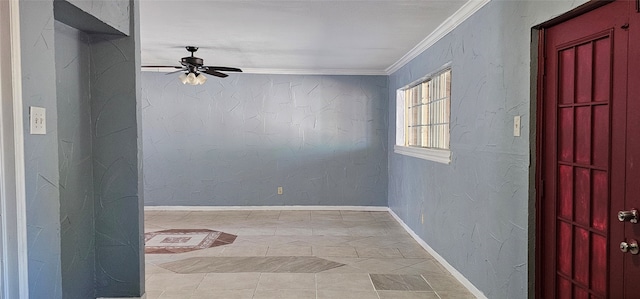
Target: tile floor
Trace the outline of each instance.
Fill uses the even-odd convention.
[[[169,211],[146,211],[145,216],[145,232],[151,232],[170,229],[210,229],[238,236],[232,244],[181,253],[157,254],[146,254],[146,291],[148,299],[193,298],[222,298],[226,299],[243,298],[313,299],[332,298],[346,299],[425,298],[475,298],[430,255],[386,212],[332,211],[213,211],[209,212]]]

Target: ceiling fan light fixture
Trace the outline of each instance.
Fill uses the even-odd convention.
[[[203,85],[208,79],[203,73],[221,78],[229,77],[225,72],[243,72],[239,68],[219,66],[205,66],[203,58],[195,57],[194,53],[198,50],[198,47],[190,46],[185,47],[191,54],[191,56],[184,57],[179,61],[182,66],[160,66],[156,65],[152,66],[142,66],[142,67],[165,68],[174,68],[179,70],[167,73],[168,74],[173,74],[179,72],[185,72],[177,76],[181,83],[192,85]]]
[[[200,85],[204,84],[207,80],[207,77],[203,75],[205,74],[200,73],[202,74],[198,74],[196,78],[197,84]]]
[[[191,85],[196,85],[197,83],[196,75],[194,73],[190,72],[186,77],[187,83]]]
[[[181,82],[181,83],[186,84],[188,82],[187,75],[188,74],[183,73],[178,77]]]

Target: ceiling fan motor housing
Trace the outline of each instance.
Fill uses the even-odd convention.
[[[183,66],[185,63],[194,66],[199,66],[203,65],[203,59],[196,57],[184,57],[181,59]]]

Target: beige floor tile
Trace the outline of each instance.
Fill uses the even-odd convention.
[[[310,211],[281,211],[281,213],[278,219],[280,220],[287,221],[309,221],[310,219]]]
[[[460,291],[438,291],[437,293],[441,299],[473,299],[478,298],[466,290],[462,290]]]
[[[163,292],[162,290],[146,290],[145,295],[146,295],[146,299],[158,299]]]
[[[385,259],[372,258],[350,265],[363,270],[369,273],[380,274],[386,274],[391,271],[403,268],[403,266],[385,260]]]
[[[348,274],[338,273],[317,273],[316,276],[317,290],[338,290],[361,291],[374,291],[373,285],[368,274],[364,273],[352,273]]]
[[[263,273],[261,274],[257,289],[264,290],[272,290],[295,289],[307,289],[314,290],[316,289],[315,274],[303,273]]]
[[[380,299],[441,299],[435,292],[422,292],[400,291],[378,291],[378,296],[379,294]]]
[[[313,255],[320,257],[358,257],[355,247],[331,247],[313,246]]]
[[[269,246],[227,246],[218,256],[265,256]]]
[[[375,247],[381,248],[382,247],[390,247],[388,246],[394,247],[399,242],[393,239],[388,239],[383,237],[373,236],[359,236],[352,240],[347,242],[348,245],[360,248]]]
[[[362,269],[357,268],[350,266],[346,265],[344,266],[335,268],[323,271],[323,272],[320,273],[368,273],[368,272]]]
[[[276,227],[271,227],[273,228],[242,228],[237,231],[236,235],[241,236],[245,236],[266,235],[275,235]]]
[[[198,290],[194,291],[190,298],[191,299],[252,299],[255,291],[254,289],[247,289],[245,290]]]
[[[198,250],[182,253],[180,254],[182,258],[195,257],[215,256],[219,256],[224,250],[227,245],[222,245],[224,246],[217,246],[215,247]]]
[[[193,290],[167,290],[162,293],[158,298],[159,299],[179,299],[190,298],[193,292]]]
[[[318,236],[349,236],[350,234],[349,229],[345,228],[325,228],[322,227],[318,228],[313,228],[312,230],[312,234]]]
[[[167,229],[166,228],[156,225],[149,224],[145,224],[144,230],[146,234],[148,232],[152,232],[159,231]]]
[[[317,299],[338,299],[336,298],[345,299],[380,299],[375,291],[352,291],[330,290],[317,290]]]
[[[316,290],[256,290],[255,294],[253,298],[256,299],[316,299]]]
[[[282,227],[278,227],[275,232],[275,235],[284,236],[311,236],[312,234],[312,229],[310,228],[296,228]]]
[[[359,257],[364,258],[401,258],[403,257],[399,250],[395,248],[374,248],[370,247],[368,248],[356,248]]]
[[[449,273],[443,266],[436,261],[434,260],[430,260],[420,263],[409,266],[415,268],[421,271],[420,273],[427,274],[444,275]]]
[[[431,286],[434,290],[440,294],[441,291],[452,292],[460,292],[460,290],[466,291],[466,288],[456,279],[452,275],[448,274],[424,274],[422,275],[425,279]]]
[[[269,247],[266,256],[312,256],[312,251],[311,246],[278,246],[274,247]]]
[[[197,299],[218,298],[232,299],[255,298],[301,299],[334,298],[346,299],[425,298],[475,298],[453,276],[418,244],[388,212],[336,211],[211,211],[195,212],[173,211],[147,211],[145,215],[145,232],[181,228],[206,228],[238,235],[233,244],[178,254],[146,254],[146,299],[173,298]],[[290,257],[311,255],[345,265],[317,273],[224,273],[176,274],[158,265],[196,257]],[[435,291],[375,291],[368,274],[386,274],[421,275]]]
[[[385,229],[369,228],[356,227],[358,228],[350,228],[349,231],[350,235],[357,236],[367,236],[378,237],[387,235],[391,234]]]
[[[398,248],[403,257],[408,258],[421,258],[430,259],[434,258],[425,250],[423,249],[416,249],[418,250],[410,249]]]
[[[187,274],[163,273],[161,274],[153,274],[147,279],[145,283],[148,289],[156,291],[159,290],[165,291],[168,290],[174,291],[175,290],[195,290],[204,277],[204,274]]]
[[[207,273],[196,289],[199,291],[210,290],[231,290],[254,289],[256,288],[260,277],[260,273]]]
[[[149,278],[151,275],[156,274],[167,273],[172,274],[173,272],[164,268],[158,266],[152,263],[145,263],[145,277]]]
[[[430,259],[412,258],[388,258],[384,260],[390,262],[400,265],[405,266],[413,266],[421,264],[427,261],[431,261]]]
[[[324,235],[326,236],[313,236],[299,237],[298,240],[304,241],[314,246],[335,247],[345,247],[343,246],[352,247],[346,244],[350,238],[350,236],[330,236]]]

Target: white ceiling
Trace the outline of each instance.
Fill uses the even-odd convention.
[[[195,55],[204,59],[206,65],[241,67],[245,72],[268,73],[330,74],[387,74],[390,68],[402,63],[403,57],[427,38],[452,16],[463,7],[467,0],[287,0],[283,1],[245,0],[202,0],[198,1],[154,0],[142,0],[140,4],[142,65],[177,65],[180,58],[189,55],[184,46],[191,45],[201,47]]]

